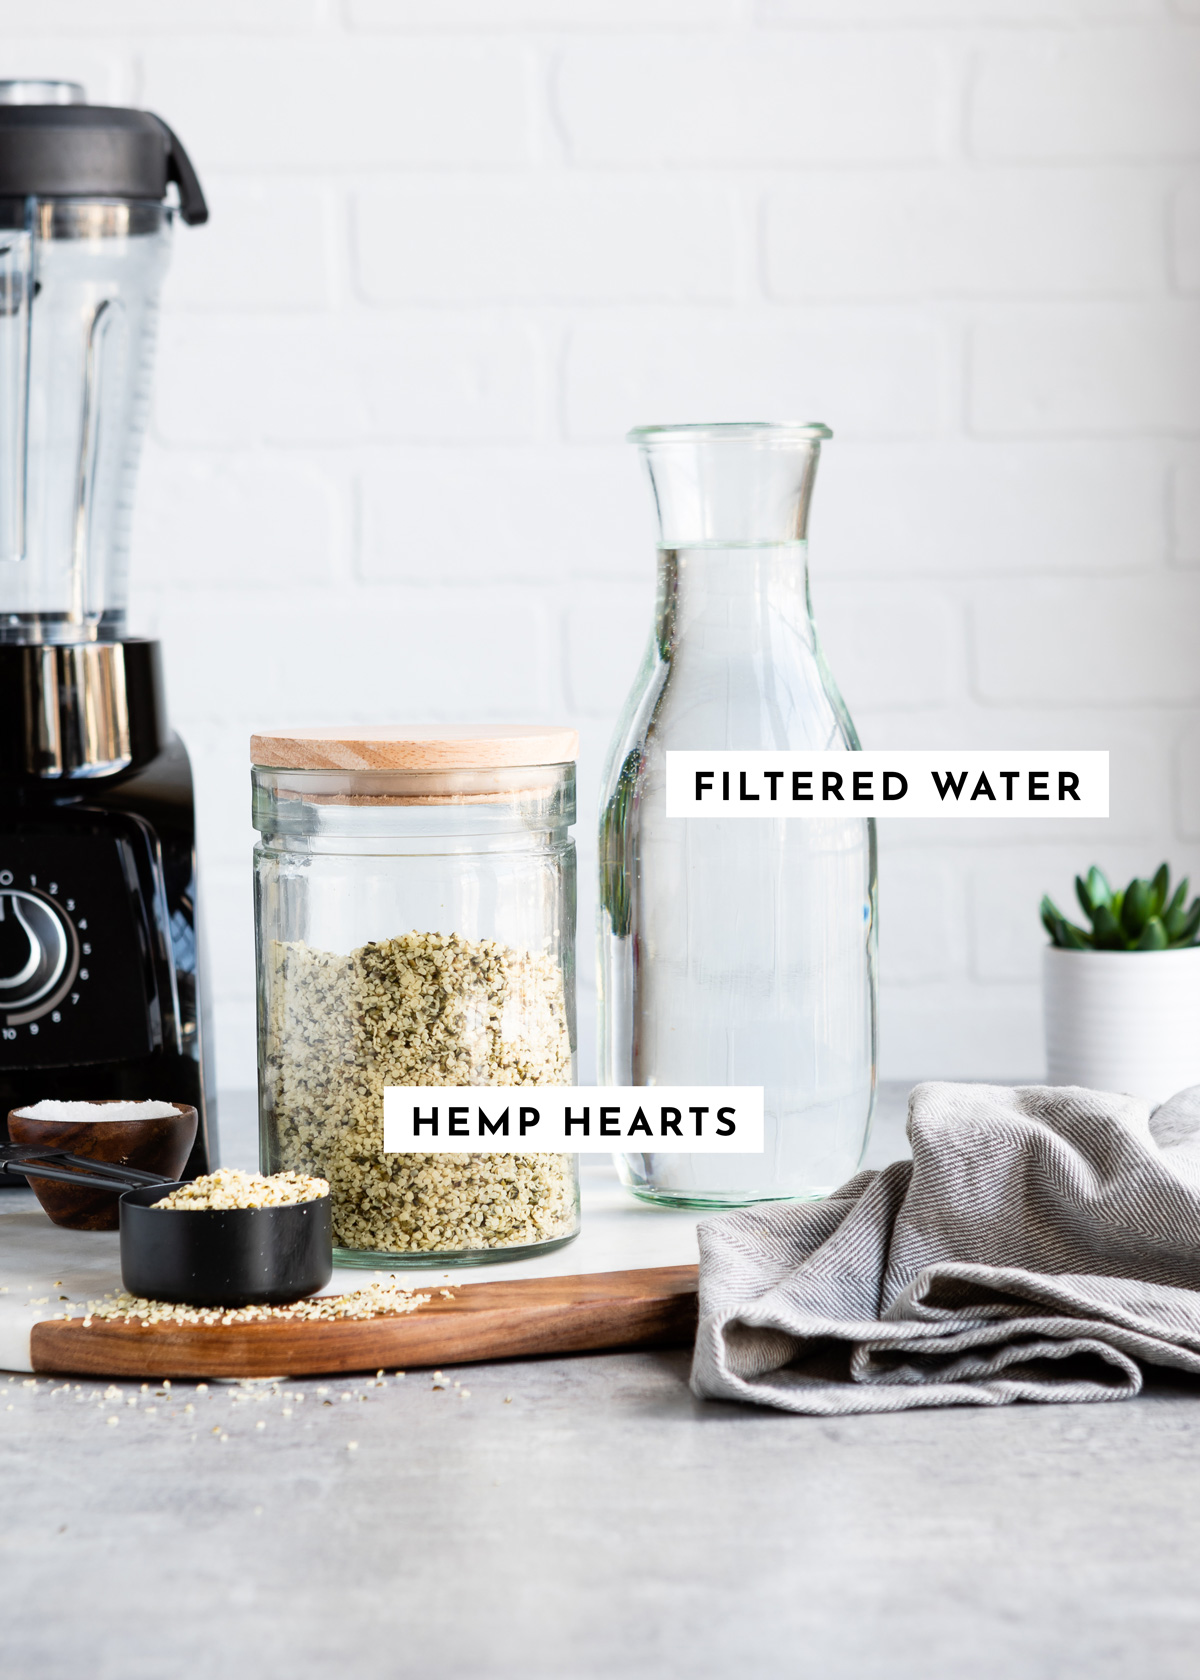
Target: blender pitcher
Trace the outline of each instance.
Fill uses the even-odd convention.
[[[157,307],[175,215],[193,224],[208,218],[202,190],[184,150],[169,128],[150,112],[90,105],[75,83],[0,82],[0,1112],[42,1098],[152,1097],[195,1105],[201,1123],[190,1170],[201,1170],[211,1155],[212,1133],[204,1072],[203,981],[197,956],[192,781],[186,750],[166,726],[157,643],[126,634],[128,552],[134,481],[148,403]]]
[[[761,1155],[631,1153],[617,1158],[623,1183],[642,1198],[659,1203],[717,1208],[770,1199],[822,1198],[854,1173],[865,1149],[874,1100],[876,1015],[876,876],[874,824],[860,817],[690,821],[665,815],[665,753],[670,750],[857,750],[859,742],[818,644],[808,593],[806,523],[824,425],[747,424],[644,427],[631,433],[648,469],[660,527],[656,624],[611,749],[600,803],[600,1084],[764,1086],[765,1152]]]
[[[44,645],[120,640],[124,632],[132,491],[148,402],[158,298],[168,259],[173,209],[162,200],[168,180],[180,183],[180,214],[187,223],[206,220],[207,210],[191,165],[169,129],[150,113],[86,105],[76,84],[0,83],[0,567],[0,641]]]

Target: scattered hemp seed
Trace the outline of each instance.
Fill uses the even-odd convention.
[[[383,1087],[570,1084],[571,1050],[561,967],[552,959],[490,941],[469,941],[458,935],[416,931],[340,954],[298,942],[277,942],[271,947],[264,1079],[272,1160],[297,1172],[318,1174],[331,1184],[335,1243],[345,1248],[390,1253],[457,1251],[535,1244],[570,1235],[578,1225],[577,1172],[572,1155],[383,1153]]]
[[[152,1205],[156,1208],[191,1210],[228,1210],[261,1208],[291,1205],[319,1199],[329,1194],[329,1185],[325,1180],[288,1171],[269,1176],[259,1175],[230,1168],[217,1170],[187,1183]]]
[[[119,1419],[115,1416],[111,1416],[106,1420],[107,1426],[116,1427],[119,1423]]]
[[[141,1321],[145,1327],[156,1323],[183,1323],[207,1325],[224,1325],[271,1321],[303,1321],[364,1320],[415,1312],[432,1298],[391,1284],[372,1284],[360,1290],[337,1296],[319,1296],[279,1306],[253,1305],[239,1308],[195,1307],[134,1297],[124,1291],[89,1303],[85,1327],[95,1318],[104,1321]],[[207,1385],[199,1385],[196,1392],[207,1392]],[[164,1390],[171,1386],[164,1380]]]
[[[358,1445],[357,1441],[352,1441],[347,1443],[347,1451],[355,1451],[358,1449]]]

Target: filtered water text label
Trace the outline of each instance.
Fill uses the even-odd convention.
[[[835,752],[666,752],[666,811],[668,818],[715,819],[823,819],[840,816],[970,819],[1053,818],[1106,818],[1109,814],[1109,753],[1102,751],[986,751],[970,752],[908,751]]]

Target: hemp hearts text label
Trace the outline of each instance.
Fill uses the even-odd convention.
[[[388,1153],[526,1154],[608,1152],[761,1154],[765,1148],[763,1087],[558,1087],[532,1086],[467,1088],[386,1086],[384,1090],[384,1150]]]

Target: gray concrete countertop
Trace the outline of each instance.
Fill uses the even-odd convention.
[[[5,1680],[192,1680],[353,1675],[358,1680],[647,1680],[756,1674],[833,1680],[1140,1680],[1193,1680],[1200,1658],[1200,1384],[1157,1379],[1139,1401],[1093,1406],[1032,1406],[820,1420],[695,1401],[687,1388],[687,1356],[669,1353],[532,1361],[365,1379],[161,1386],[0,1379]],[[895,1157],[903,1092],[889,1091],[871,1159]]]

